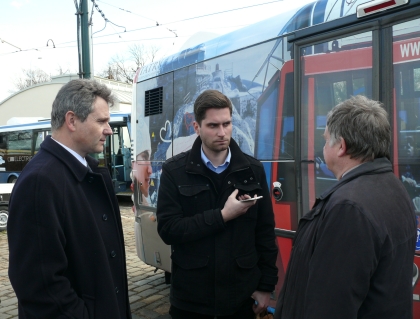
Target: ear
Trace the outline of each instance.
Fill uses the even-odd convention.
[[[68,111],[65,116],[65,122],[64,124],[67,128],[69,130],[72,132],[74,132],[76,129],[76,123],[75,125],[76,120],[76,116],[73,111]]]
[[[338,157],[342,157],[347,155],[347,148],[345,140],[341,137],[340,139],[338,153],[337,152]]]
[[[200,124],[199,126],[198,122],[194,121],[193,124],[194,129],[197,135],[200,135]]]

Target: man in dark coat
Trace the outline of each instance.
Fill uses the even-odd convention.
[[[41,145],[39,152],[34,156],[21,173],[12,191],[9,209],[8,234],[10,256],[9,265],[9,276],[18,300],[19,318],[59,318],[102,319],[106,318],[121,319],[131,318],[128,294],[124,241],[120,213],[109,172],[106,167],[98,167],[98,162],[87,154],[102,152],[107,136],[111,136],[109,105],[113,103],[111,92],[107,87],[94,81],[77,79],[65,84],[58,93],[52,107],[51,120],[52,137],[48,136]]]
[[[416,222],[413,204],[403,185],[392,172],[392,166],[389,160],[389,150],[391,139],[391,131],[386,112],[379,103],[362,96],[356,96],[334,107],[327,115],[327,123],[324,134],[325,141],[324,152],[325,163],[339,181],[317,199],[312,210],[300,220],[285,280],[280,294],[275,312],[275,319],[353,319],[357,318],[412,319],[412,273],[416,234]]]
[[[275,265],[278,250],[275,242],[274,225],[274,216],[264,170],[262,164],[254,158],[243,153],[231,137],[232,129],[232,106],[230,100],[223,94],[215,90],[206,90],[198,97],[194,105],[195,120],[194,127],[198,136],[191,150],[171,158],[163,165],[157,205],[158,231],[164,242],[172,246],[172,269],[170,298],[171,306],[170,313],[173,319],[209,319],[218,318],[241,319],[252,319],[268,305],[270,294],[274,289],[277,281],[277,269]],[[255,196],[264,196],[260,199],[240,202]]]

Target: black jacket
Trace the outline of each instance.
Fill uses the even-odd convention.
[[[170,300],[172,305],[181,309],[211,315],[228,315],[239,310],[255,290],[272,292],[277,281],[277,269],[275,265],[278,250],[275,242],[274,225],[274,216],[265,174],[262,164],[254,158],[243,153],[232,138],[230,145],[231,159],[227,174],[221,188],[217,188],[209,177],[210,171],[203,163],[201,157],[201,139],[198,137],[190,151],[178,155],[166,161],[163,165],[157,206],[158,232],[165,243],[172,245],[172,277]],[[222,218],[221,211],[228,197],[236,188],[242,193],[256,194],[265,196],[241,216],[225,223]]]
[[[71,154],[48,136],[41,146],[40,150],[25,167],[14,186],[9,206],[8,235],[10,255],[9,266],[9,277],[18,300],[19,318],[61,318],[100,319],[109,318],[122,319],[131,318],[128,295],[124,240],[118,204],[107,168],[98,167],[98,162],[90,157],[86,157],[92,173]]]
[[[393,175],[391,163],[386,158],[380,158],[358,167],[346,174],[339,182],[317,199],[313,209],[300,220],[286,276],[275,312],[275,319],[353,319],[357,318],[386,319],[412,319],[412,280],[413,262],[416,237],[416,222],[413,204],[401,182]]]

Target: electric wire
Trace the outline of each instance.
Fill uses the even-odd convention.
[[[239,10],[246,9],[263,5],[279,2],[284,1],[282,0],[277,0],[268,2],[237,8],[211,13],[204,15],[193,17],[183,19],[170,22],[166,23],[159,23],[159,25],[154,26],[150,26],[126,31],[126,33],[144,30],[149,28],[172,24],[177,23],[188,21],[192,20],[206,17],[215,15],[220,14],[231,12]],[[114,34],[110,34],[99,36],[96,37],[105,37],[114,35],[117,33],[112,33]]]
[[[121,8],[106,2],[101,0],[97,0],[97,2],[100,2],[113,7],[125,12],[141,17],[148,20],[156,22],[157,25],[159,25],[156,19],[152,19],[141,15],[125,9],[123,8]]]
[[[152,19],[142,16],[142,17],[152,21],[156,21],[157,25],[151,26],[130,30],[126,30],[125,27],[119,26],[115,24],[108,20],[111,23],[119,27],[124,28],[126,33],[145,30],[153,28],[160,26],[182,22],[202,18],[209,16],[235,11],[249,8],[259,6],[273,3],[282,1],[284,0],[276,0],[263,3],[237,8],[222,11],[211,13],[204,15],[192,17],[171,22],[163,24],[159,24],[156,20]],[[122,41],[105,42],[99,43],[95,43],[95,45],[113,44],[121,42],[131,42],[152,40],[169,39],[174,37],[159,37],[161,38],[138,39]],[[4,56],[10,54],[33,50],[46,49],[43,47],[36,48],[22,49],[20,51],[16,51],[5,53],[0,54],[0,56]],[[76,41],[74,39],[73,41],[69,41],[56,44],[56,49],[64,48],[68,48],[75,47],[74,45],[66,46],[61,46],[63,45],[73,43]],[[128,13],[136,15],[141,16],[128,10],[114,6],[101,0],[96,0],[96,2],[100,2],[117,8]],[[114,33],[100,36],[95,36],[95,39],[114,35],[118,35],[122,32],[118,32]],[[80,9],[77,4],[77,0],[74,0],[75,6],[77,11],[75,15],[80,14]],[[171,32],[178,38],[176,31],[168,28],[166,28]],[[104,16],[105,26],[101,31],[105,30],[107,20]],[[95,31],[93,34],[97,33],[100,31]],[[181,36],[181,38],[188,37],[186,36]]]

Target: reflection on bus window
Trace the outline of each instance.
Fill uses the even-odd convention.
[[[307,175],[307,189],[304,189],[304,210],[309,210],[316,198],[336,182],[336,178],[327,167],[323,158],[323,147],[325,143],[323,136],[326,125],[326,115],[334,106],[355,95],[361,94],[371,98],[372,92],[372,38],[371,31],[319,44],[319,48],[324,48],[324,52],[313,55],[306,56],[306,47],[301,50],[304,66],[303,70],[302,109],[301,134],[302,138],[301,149],[302,158],[308,167],[302,167],[303,172]]]
[[[395,119],[394,136],[398,136],[395,142],[395,148],[398,154],[394,160],[394,171],[401,179],[409,194],[412,199],[418,216],[420,216],[420,105],[420,61],[418,53],[420,18],[393,26],[393,50],[395,99]]]

